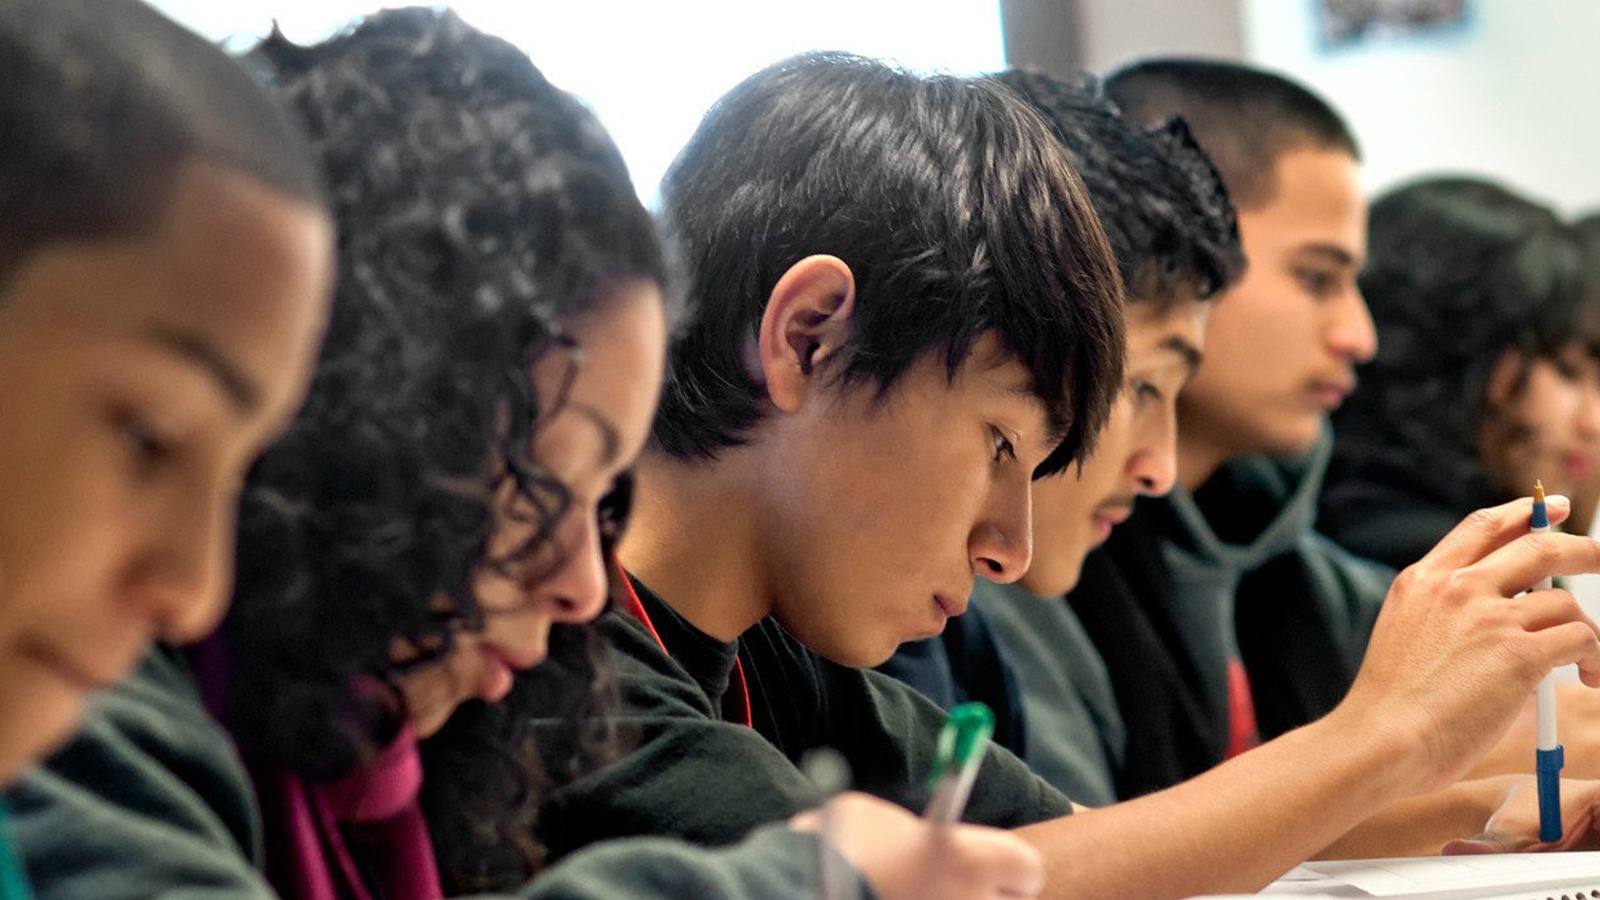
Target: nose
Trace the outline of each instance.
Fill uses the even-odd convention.
[[[182,644],[203,638],[217,627],[226,609],[233,575],[233,554],[236,537],[238,492],[230,486],[199,490],[177,486],[154,521],[147,523],[150,541],[132,590],[133,601],[153,624],[153,633],[161,640]]]
[[[1176,452],[1177,430],[1175,409],[1171,409],[1143,430],[1128,460],[1127,473],[1136,484],[1141,495],[1160,496],[1170,493],[1176,482]]]
[[[534,589],[539,593],[539,604],[548,608],[554,621],[574,624],[590,621],[600,614],[608,594],[608,570],[602,551],[596,516],[593,510],[574,510],[568,513],[568,522],[560,546],[565,555],[556,570]]]
[[[1031,484],[1025,472],[1020,474],[1021,485],[1008,484],[994,491],[989,506],[969,534],[969,558],[973,574],[1001,584],[1014,582],[1021,578],[1031,561],[1032,540],[1031,527]]]
[[[1330,351],[1354,364],[1368,363],[1376,354],[1378,338],[1370,311],[1359,290],[1353,285],[1330,303],[1326,334],[1327,345]]]

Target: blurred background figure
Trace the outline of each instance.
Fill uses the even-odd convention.
[[[1361,369],[1358,389],[1334,416],[1335,450],[1321,504],[1320,529],[1350,550],[1400,568],[1415,562],[1462,517],[1477,508],[1529,494],[1536,478],[1553,494],[1585,492],[1594,472],[1600,429],[1600,320],[1577,236],[1553,211],[1490,180],[1466,177],[1436,177],[1415,182],[1382,195],[1371,207],[1369,260],[1360,281],[1380,336],[1377,358]]]

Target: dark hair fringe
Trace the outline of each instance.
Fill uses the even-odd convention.
[[[818,53],[786,59],[746,79],[716,103],[662,181],[663,216],[684,257],[687,308],[683,331],[669,352],[668,375],[653,432],[653,447],[678,458],[707,458],[745,441],[761,416],[760,389],[745,367],[743,349],[753,335],[774,285],[788,268],[808,254],[832,253],[852,268],[857,291],[852,334],[831,374],[844,385],[874,385],[882,395],[924,354],[937,353],[953,376],[978,338],[989,333],[1031,374],[1034,390],[1063,439],[1039,474],[1058,471],[1089,452],[1120,382],[1123,351],[1121,284],[1097,218],[1055,139],[1031,107],[991,80],[915,75],[853,55]]]
[[[306,405],[287,433],[250,472],[242,501],[237,596],[223,628],[237,662],[226,707],[228,724],[249,756],[321,780],[358,767],[394,735],[406,713],[398,691],[353,688],[392,679],[391,646],[398,638],[445,653],[455,629],[483,621],[471,587],[475,574],[502,561],[485,558],[494,490],[508,478],[536,533],[516,556],[549,552],[549,536],[570,502],[564,486],[526,457],[535,431],[562,400],[536,394],[530,368],[568,349],[561,322],[592,310],[604,280],[639,277],[666,287],[661,244],[613,144],[588,109],[550,84],[519,50],[468,27],[452,13],[410,8],[379,13],[327,43],[297,48],[277,34],[252,52],[302,121],[327,172],[338,225],[340,276],[326,340]],[[492,747],[475,765],[429,769],[425,813],[453,826],[434,832],[440,859],[461,862],[476,852],[510,853],[531,873],[539,856],[531,844],[503,841],[523,823],[538,764],[514,715],[469,711],[423,746],[427,757],[446,759]],[[604,658],[589,669],[602,693],[573,707],[579,715],[604,714]],[[489,831],[453,827],[470,808]],[[436,601],[442,594],[455,608],[441,617]]]

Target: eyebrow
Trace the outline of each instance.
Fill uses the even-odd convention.
[[[1014,381],[1005,386],[1002,392],[1005,396],[1019,398],[1039,408],[1045,426],[1043,439],[1046,446],[1053,448],[1061,443],[1071,431],[1070,415],[1052,416],[1040,396],[1034,380],[1029,376]]]
[[[601,434],[602,442],[601,466],[609,466],[616,462],[620,452],[621,440],[616,428],[598,409],[587,404],[571,403],[567,408],[589,420]]]
[[[1346,249],[1335,244],[1321,243],[1314,243],[1296,249],[1296,254],[1305,254],[1320,257],[1326,262],[1354,268],[1359,267],[1359,260]]]
[[[1191,378],[1197,372],[1201,365],[1203,358],[1203,352],[1190,341],[1180,336],[1173,335],[1167,337],[1159,344],[1159,348],[1173,353],[1180,357],[1188,369]]]
[[[152,343],[173,353],[204,371],[217,385],[239,415],[246,416],[258,410],[261,404],[261,390],[257,383],[243,372],[242,368],[229,359],[210,342],[192,333],[162,325],[154,325],[147,330],[147,337]]]

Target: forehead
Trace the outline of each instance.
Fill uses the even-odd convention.
[[[1358,265],[1365,256],[1367,206],[1362,192],[1359,163],[1345,151],[1304,146],[1281,153],[1274,162],[1273,190],[1269,198],[1260,204],[1239,210],[1241,241],[1256,247],[1269,246],[1290,252],[1306,247],[1338,250]],[[1253,265],[1244,272],[1247,279]]]
[[[1184,348],[1196,351],[1203,349],[1205,332],[1211,314],[1212,302],[1197,299],[1191,290],[1170,302],[1162,304],[1133,300],[1124,307],[1129,366],[1158,361],[1158,357],[1169,356],[1183,362],[1189,355]]]
[[[269,190],[245,176],[205,165],[190,165],[177,177],[168,205],[150,231],[137,237],[46,245],[26,258],[0,299],[0,321],[6,322],[7,338],[25,334],[64,353],[115,351],[115,344],[133,342],[195,357],[197,348],[223,362],[255,390],[262,405],[282,409],[299,393],[296,375],[308,367],[325,316],[332,265],[332,228],[320,211]]]
[[[992,334],[984,334],[976,340],[952,380],[953,385],[981,393],[986,399],[1014,404],[1036,414],[1042,421],[1046,416],[1045,405],[1036,388],[1031,374],[1026,366],[1004,348],[999,338]]]

